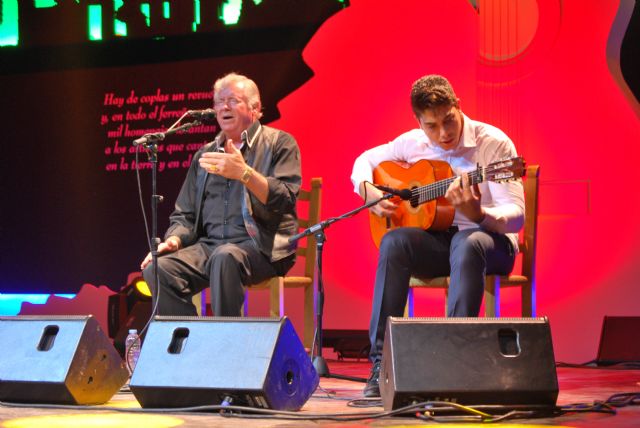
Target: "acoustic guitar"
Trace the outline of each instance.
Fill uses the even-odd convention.
[[[373,183],[397,189],[410,189],[411,193],[410,199],[401,201],[391,217],[381,217],[370,212],[370,224],[371,234],[375,244],[378,248],[385,233],[397,227],[417,227],[427,230],[445,230],[449,228],[453,221],[455,210],[444,197],[449,186],[456,178],[449,164],[445,161],[433,160],[421,160],[413,164],[391,161],[382,162],[373,170]],[[513,180],[523,176],[525,172],[525,161],[520,156],[508,159],[497,161],[485,166],[478,165],[476,169],[469,173],[471,183],[475,184],[487,181],[500,182]],[[396,197],[392,201],[397,202],[400,198]]]

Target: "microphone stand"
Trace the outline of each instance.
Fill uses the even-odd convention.
[[[167,131],[147,134],[133,141],[133,145],[137,146],[141,145],[148,150],[148,159],[152,166],[152,189],[151,204],[152,230],[150,244],[152,259],[154,283],[153,285],[154,289],[152,293],[152,311],[151,318],[153,318],[157,308],[158,292],[157,288],[159,283],[158,267],[157,263],[158,253],[158,247],[161,241],[157,234],[158,212],[158,203],[163,201],[163,196],[157,194],[157,142],[164,140],[167,135],[171,135],[175,133],[203,124],[197,120],[192,122],[186,123],[178,127],[168,129]]]
[[[353,216],[363,210],[371,207],[377,204],[381,201],[393,198],[395,195],[388,193],[381,197],[337,217],[333,217],[311,226],[296,235],[292,236],[288,241],[293,243],[302,238],[313,234],[316,240],[317,262],[317,270],[318,268],[317,281],[316,320],[316,332],[314,336],[314,347],[316,350],[316,355],[312,357],[312,362],[315,369],[319,376],[324,377],[329,377],[360,382],[366,382],[366,379],[362,378],[340,375],[331,375],[326,361],[322,355],[322,329],[324,302],[324,292],[322,268],[322,259],[324,242],[326,241],[324,230],[332,224],[336,222]]]

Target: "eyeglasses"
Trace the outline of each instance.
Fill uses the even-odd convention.
[[[243,102],[243,100],[235,98],[236,97],[229,97],[231,98],[222,99],[218,99],[214,101],[214,107],[222,107],[225,105],[227,105],[232,108],[236,107],[239,104]]]

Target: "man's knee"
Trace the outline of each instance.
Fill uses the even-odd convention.
[[[152,283],[154,279],[154,271],[153,266],[155,265],[151,262],[143,269],[142,273],[143,277],[148,284]]]
[[[239,254],[239,249],[237,245],[227,243],[217,246],[210,256],[210,261],[215,264],[216,263],[223,263],[236,262]]]
[[[483,240],[477,235],[471,235],[461,244],[461,248],[465,251],[477,254],[480,254],[484,252]]]
[[[166,271],[167,267],[171,266],[169,258],[165,255],[166,256],[157,257],[158,270],[160,273]],[[154,275],[154,264],[152,260],[142,271],[143,276],[147,282],[153,279]]]
[[[398,228],[390,231],[386,233],[383,237],[381,241],[380,248],[380,254],[388,257],[392,257],[399,254],[406,254],[406,248],[409,241],[407,236],[405,232],[402,228]]]
[[[237,245],[231,244],[222,244],[213,251],[209,258],[209,270],[210,278],[216,278],[231,270],[240,269],[240,265],[242,264],[242,250]]]
[[[455,237],[452,243],[453,250],[451,253],[452,260],[450,261],[453,263],[455,258],[460,262],[483,260],[486,258],[486,234],[480,231],[477,231],[472,233],[463,235],[459,237]]]

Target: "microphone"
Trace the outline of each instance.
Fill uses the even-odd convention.
[[[133,141],[133,146],[144,145],[145,145],[152,142],[164,140],[166,134],[162,132],[157,132],[159,133],[154,133],[146,134],[139,138]]]
[[[214,110],[210,108],[202,110],[191,110],[187,111],[187,115],[199,120],[211,120],[215,118],[216,114]]]
[[[374,184],[374,187],[385,192],[399,197],[404,200],[408,200],[412,198],[412,194],[411,190],[407,189],[396,189],[389,187],[384,186],[382,185]]]

